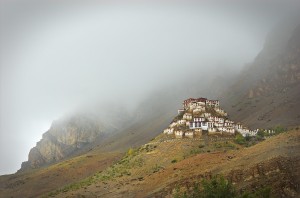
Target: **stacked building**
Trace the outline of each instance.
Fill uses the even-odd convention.
[[[183,108],[178,110],[178,115],[164,132],[166,134],[171,135],[175,135],[176,138],[181,138],[185,137],[189,138],[193,138],[196,136],[201,136],[203,132],[207,132],[209,135],[214,134],[225,134],[232,135],[236,133],[240,133],[244,136],[255,136],[259,130],[252,131],[245,127],[239,123],[236,124],[232,121],[227,118],[227,114],[224,110],[220,108],[220,104],[218,100],[210,100],[206,98],[190,98],[183,101]]]

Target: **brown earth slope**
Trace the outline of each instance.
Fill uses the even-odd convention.
[[[46,164],[41,163],[43,166],[32,169],[24,169],[15,174],[0,176],[0,197],[36,197],[62,187],[71,183],[76,182],[105,169],[113,163],[117,159],[122,156],[127,149],[131,147],[139,146],[149,141],[163,130],[169,123],[175,112],[163,112],[162,109],[159,113],[148,118],[152,122],[146,122],[146,120],[143,116],[139,118],[131,125],[117,132],[113,135],[103,137],[101,136],[93,142],[90,142],[87,147],[81,147],[81,153],[74,154],[77,156],[67,154],[55,164]],[[66,129],[65,133],[57,134],[57,137],[65,137],[70,139],[76,137],[76,132],[66,137],[66,133],[72,133]],[[52,153],[50,152],[55,149],[50,144],[50,149],[44,148],[48,145],[46,144],[39,146],[46,152]],[[75,126],[89,125],[89,120],[85,123],[78,123],[69,127],[69,128],[77,129]],[[85,130],[89,127],[93,129],[93,124],[83,128]],[[86,138],[87,140],[90,133],[85,133]],[[70,147],[75,146],[76,150],[77,143],[70,145]],[[151,133],[152,131],[156,131],[156,133]],[[30,162],[34,162],[32,159]]]
[[[98,151],[91,151],[87,154],[83,155],[69,159],[48,167],[39,168],[24,172],[11,175],[0,176],[0,197],[17,197],[15,198],[24,197],[37,197],[48,192],[61,187],[67,184],[75,182],[91,175],[98,171],[102,171],[103,170],[112,164],[123,155],[119,153],[102,153]]]
[[[126,157],[108,169],[95,175],[89,179],[89,183],[79,188],[75,185],[55,192],[51,195],[55,197],[172,197],[175,187],[179,186],[184,188],[192,186],[193,182],[199,181],[203,178],[210,178],[216,174],[221,174],[233,182],[238,190],[246,190],[250,191],[262,186],[268,186],[272,188],[272,197],[300,197],[300,132],[299,130],[294,130],[289,132],[272,137],[254,146],[247,148],[240,147],[229,140],[217,141],[209,140],[206,143],[200,140],[178,140],[161,142],[154,140],[137,151],[138,153],[131,158]],[[193,155],[192,153],[197,149],[199,154]]]

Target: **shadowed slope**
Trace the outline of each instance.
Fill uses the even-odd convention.
[[[262,127],[273,127],[277,125],[290,126],[297,126],[300,122],[300,62],[300,25],[296,28],[293,26],[292,30],[286,30],[284,29],[278,30],[269,36],[264,48],[251,65],[243,71],[237,79],[236,83],[227,90],[222,96],[220,100],[224,102],[225,110],[231,115],[233,120],[241,121],[247,125],[257,128]],[[286,33],[282,35],[282,32],[288,32],[291,31],[291,35]]]

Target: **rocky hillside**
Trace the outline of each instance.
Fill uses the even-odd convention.
[[[174,197],[175,188],[186,190],[192,187],[194,182],[199,182],[204,178],[208,179],[215,175],[221,174],[234,184],[235,188],[239,191],[252,191],[263,186],[271,187],[271,197],[298,197],[300,192],[299,186],[300,182],[299,157],[299,131],[294,130],[271,138],[249,148],[244,147],[236,144],[232,141],[227,139],[205,139],[208,141],[189,140],[160,141],[164,139],[162,134],[149,143],[139,148],[129,150],[123,158],[113,165],[102,171],[97,173],[90,177],[47,194],[50,197],[71,197],[73,196],[84,197]]]
[[[99,108],[93,108],[93,110],[85,110],[86,113],[82,113],[74,114],[68,117],[54,121],[49,130],[43,134],[42,138],[35,147],[30,150],[27,162],[23,162],[20,171],[36,168],[54,163],[70,157],[82,154],[93,148],[101,148],[104,152],[119,151],[123,152],[127,149],[134,146],[139,146],[147,142],[160,133],[169,123],[171,119],[176,113],[177,105],[175,103],[168,103],[171,96],[167,93],[162,95],[155,95],[145,100],[130,114],[121,106],[114,104]],[[155,131],[158,133],[150,133],[150,131]]]
[[[22,197],[41,197],[41,195],[65,185],[82,180],[83,179],[94,174],[96,172],[103,170],[114,163],[119,160],[122,155],[121,153],[104,153],[101,151],[93,149],[86,154],[71,158],[46,167],[36,168],[29,171],[21,172],[11,175],[5,175],[0,177],[0,197],[6,198],[7,197],[11,198],[13,197],[17,198]]]
[[[21,171],[26,169],[35,168],[58,161],[63,159],[78,151],[87,145],[95,141],[100,138],[105,138],[107,129],[94,118],[90,116],[84,115],[79,115],[72,117],[68,118],[59,120],[53,122],[49,130],[43,134],[42,139],[37,143],[35,147],[30,150],[28,157],[28,161],[22,163]]]
[[[18,171],[22,171],[40,167],[55,163],[68,158],[83,154],[96,147],[99,147],[107,144],[111,137],[122,132],[125,129],[133,124],[133,117],[123,106],[116,104],[108,104],[104,106],[93,105],[64,117],[53,122],[49,130],[43,134],[42,139],[30,151],[28,157],[28,161],[22,163],[21,169]]]
[[[263,49],[252,64],[247,66],[242,72],[233,85],[223,93],[220,100],[224,102],[225,108],[234,120],[240,121],[252,127],[272,127],[276,125],[290,126],[294,126],[300,123],[300,73],[300,26],[296,27],[293,26],[292,30],[277,30],[269,36]],[[289,35],[287,32],[291,32]]]

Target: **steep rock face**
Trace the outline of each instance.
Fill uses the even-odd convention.
[[[23,162],[21,170],[25,170],[31,168],[36,168],[41,166],[47,164],[58,161],[66,157],[79,150],[86,145],[95,141],[99,138],[104,137],[106,129],[93,117],[84,115],[79,115],[81,116],[76,116],[62,120],[54,121],[52,125],[48,131],[44,133],[42,139],[38,142],[36,146],[30,150],[27,162]]]
[[[285,30],[285,37],[281,34],[277,32],[273,33],[267,40],[263,50],[251,65],[244,69],[236,81],[220,98],[226,109],[233,119],[243,122],[252,127],[272,127],[276,125],[293,126],[300,124],[300,113],[299,115],[300,104],[299,100],[300,96],[300,25],[296,28],[294,27],[291,34],[286,33],[290,31]]]

